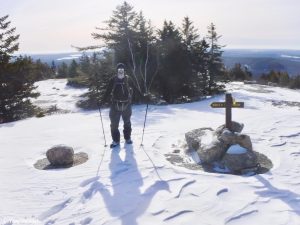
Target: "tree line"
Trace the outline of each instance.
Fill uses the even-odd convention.
[[[261,84],[277,86],[290,88],[293,89],[300,89],[300,75],[294,76],[290,76],[287,72],[279,71],[272,70],[267,73],[265,73],[261,74],[258,78],[254,78],[251,72],[247,66],[242,66],[241,64],[237,63],[237,65],[236,63],[232,69],[226,70],[225,74],[226,80],[233,81],[243,81],[247,80],[249,81],[254,80]]]

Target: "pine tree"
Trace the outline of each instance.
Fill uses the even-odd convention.
[[[16,51],[17,51],[19,47],[19,43],[17,42],[19,38],[19,35],[15,35],[16,28],[10,28],[11,21],[7,21],[7,20],[9,16],[7,14],[6,16],[0,17],[0,60],[1,64],[4,63],[8,63],[8,61],[12,58],[12,54]]]
[[[292,78],[291,78],[290,82],[289,87],[293,89],[300,89],[300,75],[298,75],[296,76]]]
[[[92,33],[93,38],[97,40],[98,39],[105,42],[107,48],[113,50],[115,55],[115,63],[122,62],[133,67],[134,60],[136,59],[132,59],[131,49],[133,51],[135,50],[133,45],[135,37],[135,32],[138,26],[137,19],[137,13],[133,10],[133,6],[132,6],[125,1],[124,0],[123,4],[116,7],[116,10],[113,11],[113,14],[109,20],[104,22],[108,25],[104,28],[95,28],[101,32],[99,33]]]
[[[16,28],[10,28],[11,21],[7,21],[8,16],[0,17],[0,122],[8,122],[16,120],[27,117],[33,115],[35,109],[30,100],[31,97],[37,97],[37,93],[33,93],[34,88],[34,78],[30,76],[32,69],[32,63],[31,59],[22,57],[15,58],[12,62],[13,53],[18,50],[18,42],[19,35],[15,35]]]
[[[169,22],[165,21],[162,30],[159,30],[159,46],[160,62],[160,66],[159,73],[157,79],[157,83],[159,84],[160,90],[165,100],[170,103],[174,103],[178,97],[186,94],[185,91],[186,78],[185,74],[188,67],[188,59],[182,43],[182,38],[180,32],[174,25],[171,21]]]
[[[239,81],[250,80],[252,75],[251,76],[251,72],[246,68],[248,67],[244,67],[244,69],[240,63],[237,63],[231,70],[230,68],[229,75],[230,79],[233,80]]]
[[[54,78],[57,74],[57,67],[54,61],[52,61],[51,64],[51,70],[53,74],[53,76]]]
[[[85,53],[84,52],[80,58],[79,57],[79,62],[80,72],[85,76],[89,77],[91,74],[91,64],[89,56]]]
[[[64,78],[68,77],[68,70],[69,72],[68,66],[64,61],[60,66],[59,64],[57,75],[58,78]]]
[[[216,81],[224,76],[224,65],[222,61],[222,55],[223,51],[220,49],[225,46],[223,46],[219,45],[218,42],[221,37],[222,36],[217,34],[215,25],[212,22],[208,27],[208,33],[207,38],[210,46],[208,63],[209,83],[209,87],[208,87],[211,94],[218,91],[219,87],[217,87]]]
[[[158,65],[157,58],[157,54],[155,50],[155,39],[153,33],[153,29],[150,22],[147,22],[142,13],[143,12],[137,13],[131,5],[124,1],[122,5],[117,6],[111,17],[106,23],[106,28],[96,28],[102,33],[93,33],[92,35],[95,39],[99,39],[105,42],[105,47],[114,53],[113,61],[113,65],[119,62],[124,62],[127,66],[127,72],[132,78],[137,88],[142,92],[147,92],[149,88],[156,73]]]
[[[187,73],[189,90],[190,94],[198,96],[206,93],[207,83],[207,71],[208,51],[208,47],[209,47],[207,43],[204,39],[200,40],[200,36],[194,26],[192,21],[190,21],[189,17],[185,17],[183,21],[181,32],[183,41],[189,62]]]
[[[279,78],[279,85],[282,86],[288,86],[289,82],[290,82],[290,78],[287,72],[283,72],[283,74],[282,72]]]
[[[68,77],[74,77],[78,76],[78,70],[77,72],[78,66],[77,62],[73,59],[68,69]]]
[[[91,74],[89,77],[89,92],[86,94],[87,100],[80,101],[78,104],[80,107],[88,109],[93,109],[97,108],[97,107],[103,99],[104,94],[108,83],[110,78],[115,75],[115,71],[113,67],[112,68],[113,58],[113,53],[110,51],[103,51],[100,56],[99,58],[94,58],[93,62],[93,66],[91,68]],[[104,103],[106,102],[101,102]]]

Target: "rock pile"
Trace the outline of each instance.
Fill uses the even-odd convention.
[[[185,138],[189,149],[194,149],[198,154],[200,158],[202,164],[217,164],[222,167],[228,169],[232,173],[243,173],[251,171],[256,172],[259,167],[257,156],[253,150],[251,141],[250,136],[240,133],[243,129],[244,125],[242,123],[234,122],[233,120],[231,132],[223,125],[214,130],[211,128],[201,128],[193,130],[185,134]]]

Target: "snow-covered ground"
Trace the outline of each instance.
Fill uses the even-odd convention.
[[[82,109],[77,108],[75,104],[78,100],[82,99],[80,96],[88,91],[88,88],[82,88],[80,89],[71,87],[66,85],[66,79],[48,79],[50,80],[36,82],[35,85],[37,87],[35,91],[40,93],[40,97],[31,100],[36,105],[42,108],[47,109],[54,106],[59,110],[63,110],[65,112],[78,112]]]
[[[166,160],[164,155],[173,151],[184,143],[184,133],[193,129],[203,127],[215,128],[224,123],[224,109],[210,109],[210,102],[224,100],[224,95],[194,103],[163,106],[149,106],[148,117],[144,140],[144,147],[140,147],[141,136],[145,110],[145,105],[134,106],[132,119],[134,144],[130,146],[122,144],[119,150],[112,150],[105,148],[98,111],[83,111],[75,108],[75,101],[84,90],[65,87],[66,80],[49,80],[39,82],[39,91],[43,93],[35,102],[41,106],[55,103],[60,108],[75,112],[67,114],[57,114],[41,118],[33,118],[0,125],[0,224],[39,224],[84,225],[88,224],[101,225],[151,225],[155,224],[180,225],[200,224],[205,225],[237,224],[248,225],[283,224],[300,225],[300,92],[282,88],[234,83],[227,85],[227,89],[232,93],[236,100],[245,102],[245,109],[233,109],[233,120],[245,123],[243,132],[251,136],[254,149],[266,155],[272,160],[274,166],[269,173],[252,176],[238,176],[197,171],[175,166]],[[68,169],[48,170],[44,171],[35,169],[33,165],[37,160],[45,157],[46,150],[57,144],[65,144],[74,147],[75,152],[83,151],[89,154],[89,159],[86,163]],[[106,137],[110,143],[108,109],[104,109],[102,113]]]

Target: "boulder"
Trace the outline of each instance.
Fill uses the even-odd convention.
[[[237,134],[236,139],[236,144],[238,144],[243,147],[250,151],[252,151],[253,150],[252,145],[252,143],[249,135],[241,134]]]
[[[201,161],[201,163],[205,163],[206,164],[216,162],[221,160],[227,149],[227,147],[228,146],[224,145],[224,142],[220,140],[214,139],[211,143],[206,145],[202,145],[198,148],[197,152]]]
[[[243,129],[244,128],[244,124],[243,123],[239,123],[234,121],[232,121],[232,124],[231,131],[234,132],[240,133]],[[215,130],[215,135],[218,136],[220,136],[222,133],[224,129],[228,129],[224,126],[226,125],[224,124],[220,126]]]
[[[56,166],[64,166],[72,164],[74,160],[74,152],[73,148],[68,146],[62,145],[56,145],[58,146],[54,146],[48,150],[47,149],[46,155],[51,165]]]
[[[185,134],[185,138],[189,149],[193,149],[197,151],[198,149],[201,145],[201,143],[209,142],[210,141],[206,139],[212,138],[213,134],[213,129],[211,128],[200,128],[188,132]]]
[[[250,136],[243,134],[238,133],[234,133],[230,131],[226,128],[224,128],[223,131],[217,138],[223,141],[226,145],[230,146],[231,145],[238,144],[243,147],[251,151],[253,150],[252,146],[252,142],[251,141]]]
[[[253,169],[253,171],[257,169],[258,161],[256,154],[254,152],[242,147],[243,146],[237,145],[232,145],[227,151],[224,155],[221,163],[234,173],[240,173],[245,170]],[[234,150],[232,151],[233,148],[239,149],[238,151]]]

